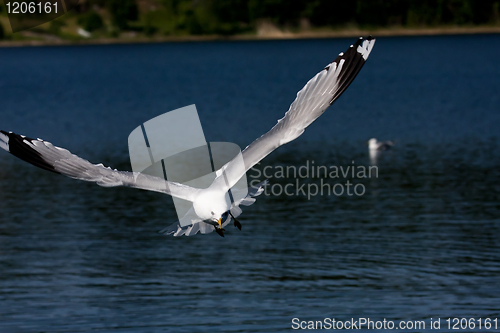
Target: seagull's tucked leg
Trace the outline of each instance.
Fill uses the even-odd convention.
[[[238,220],[234,219],[234,226],[238,228],[240,231],[242,227],[242,226],[240,222]]]

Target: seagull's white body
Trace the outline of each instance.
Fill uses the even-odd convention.
[[[220,217],[231,208],[227,201],[225,197],[226,192],[225,192],[217,188],[210,187],[206,189],[201,191],[194,199],[193,203],[193,207],[194,211],[198,217],[202,220],[210,220],[215,217]]]
[[[308,82],[298,93],[296,98],[283,118],[269,131],[244,149],[241,158],[230,161],[217,171],[217,177],[207,189],[199,189],[144,174],[114,170],[101,164],[95,165],[71,153],[67,150],[54,146],[49,142],[38,139],[32,139],[10,132],[0,131],[0,147],[20,158],[38,167],[76,179],[94,182],[104,187],[125,186],[159,192],[193,202],[193,207],[182,220],[187,227],[182,227],[178,222],[160,232],[177,236],[216,231],[223,236],[221,228],[229,223],[231,219],[241,214],[239,206],[252,204],[257,196],[262,193],[265,182],[249,189],[247,196],[236,202],[229,202],[227,193],[249,169],[279,147],[299,137],[310,124],[315,120],[341,95],[354,79],[364,64],[376,41],[370,37],[364,41],[362,37],[345,52],[341,54]]]

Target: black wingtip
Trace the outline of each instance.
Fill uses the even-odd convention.
[[[353,47],[357,47],[356,48],[361,45],[362,41],[363,41],[363,37],[359,37],[355,44],[354,43]]]
[[[1,133],[5,135],[9,138],[9,152],[13,155],[33,165],[43,169],[49,171],[60,174],[54,167],[51,163],[47,162],[38,151],[28,144],[38,140],[16,134],[12,132],[6,132],[2,130]]]
[[[362,68],[368,57],[369,53],[366,47],[360,47],[364,42],[364,37],[360,37],[356,40],[355,44],[350,46],[348,50],[344,53],[340,53],[338,57],[333,61],[339,64],[341,60],[345,61],[339,76],[337,83],[339,87],[335,92],[332,97],[330,101],[330,105],[343,93],[352,82]],[[368,41],[374,40],[373,36],[369,35],[366,39]]]

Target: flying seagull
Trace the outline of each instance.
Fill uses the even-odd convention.
[[[0,147],[17,157],[40,168],[76,179],[92,182],[105,187],[125,186],[163,193],[192,202],[192,208],[181,220],[159,232],[176,236],[190,236],[199,232],[209,233],[215,230],[220,236],[224,236],[224,228],[232,219],[235,226],[241,229],[241,223],[235,218],[241,214],[240,205],[249,205],[255,202],[255,197],[262,193],[266,181],[249,189],[246,197],[231,203],[226,200],[227,194],[243,175],[252,167],[277,148],[299,137],[309,125],[321,115],[350,85],[365,63],[376,41],[371,36],[366,39],[360,38],[344,53],[340,53],[337,58],[318,73],[297,93],[297,97],[283,117],[272,129],[245,148],[241,154],[242,158],[234,158],[217,171],[215,180],[207,189],[200,189],[144,174],[115,170],[100,164],[93,164],[73,154],[65,149],[54,146],[50,142],[39,139],[33,139],[10,132],[0,131]]]

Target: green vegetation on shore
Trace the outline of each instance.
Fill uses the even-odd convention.
[[[500,28],[500,0],[305,0],[80,0],[76,8],[56,20],[16,34],[11,34],[4,4],[0,4],[0,39],[17,40],[38,40],[127,39],[151,39],[196,36],[258,36],[262,37],[311,36],[343,31],[363,31],[384,29],[388,31],[400,29],[434,29],[442,27],[487,27]]]

